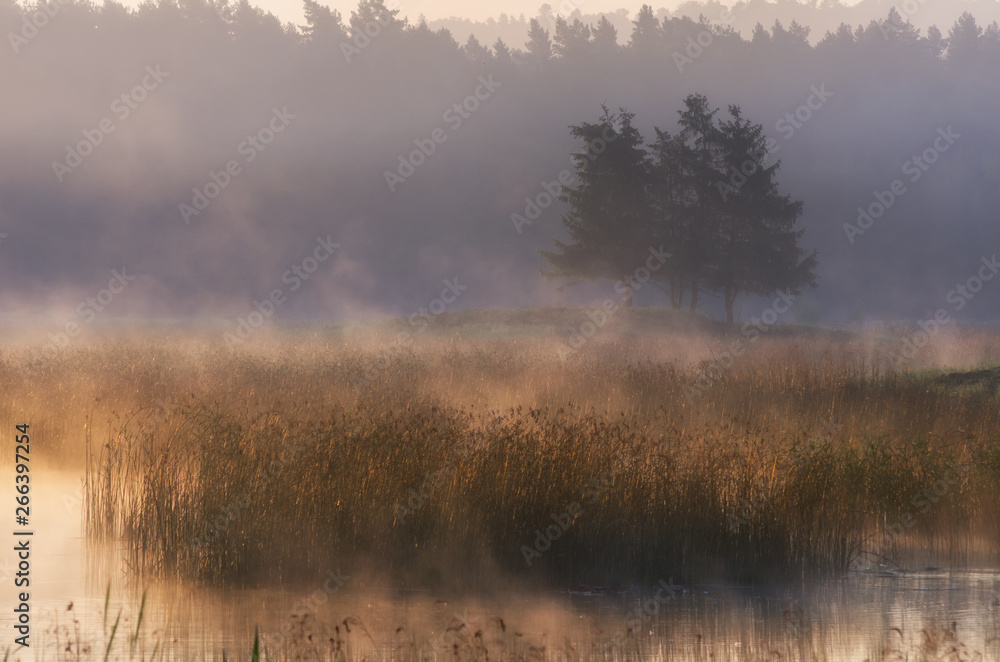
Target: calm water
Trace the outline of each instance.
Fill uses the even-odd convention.
[[[339,568],[342,587],[329,575],[317,577],[315,584],[282,590],[222,591],[197,586],[149,585],[143,624],[135,637],[142,588],[132,583],[113,548],[98,550],[82,540],[73,477],[39,473],[35,475],[32,570],[32,649],[15,654],[21,660],[104,659],[113,624],[121,612],[109,659],[151,659],[196,659],[249,658],[255,626],[259,627],[266,652],[302,659],[512,659],[577,660],[609,659],[756,660],[1000,659],[1000,572],[923,570],[899,572],[862,569],[825,582],[798,582],[765,591],[732,585],[685,585],[654,593],[613,593],[591,590],[529,595],[500,592],[483,599],[442,599],[429,593],[360,589],[352,584],[350,567]],[[4,609],[2,652],[13,639],[9,609]],[[10,578],[3,579],[5,605],[15,597]],[[113,593],[105,615],[105,590],[110,581]],[[0,561],[12,567],[13,553],[5,552]]]

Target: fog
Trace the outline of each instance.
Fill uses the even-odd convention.
[[[450,289],[448,309],[584,303],[610,294],[607,280],[562,291],[541,277],[539,252],[565,236],[556,202],[519,232],[512,220],[570,165],[570,154],[582,147],[570,136],[569,125],[598,120],[602,104],[636,113],[636,125],[650,143],[656,127],[673,131],[685,95],[703,92],[715,108],[736,104],[774,140],[781,190],[804,202],[802,247],[819,250],[818,287],[804,292],[789,318],[805,321],[924,319],[943,307],[960,320],[994,320],[1000,306],[987,281],[959,307],[953,289],[973,278],[997,251],[1000,129],[992,119],[1000,108],[998,2],[927,3],[899,11],[915,30],[871,21],[888,17],[889,3],[749,6],[687,5],[659,15],[667,25],[637,46],[631,38],[637,6],[609,17],[618,28],[618,52],[586,51],[537,63],[517,52],[508,62],[465,42],[470,30],[489,46],[501,35],[511,49],[524,50],[526,22],[419,21],[408,7],[367,37],[352,36],[351,13],[306,3],[307,22],[297,27],[247,3],[213,6],[198,0],[147,2],[136,9],[71,2],[28,8],[0,1],[0,85],[6,92],[0,111],[0,247],[5,319],[45,314],[79,323],[130,315],[165,317],[241,316],[271,299],[274,319],[344,319],[415,313]],[[844,230],[874,205],[888,207],[861,232]],[[637,305],[669,305],[665,294],[642,291]],[[952,27],[966,8],[977,26]],[[717,302],[707,297],[702,312],[718,315]],[[597,23],[593,8],[586,4],[581,20]],[[853,26],[824,39],[843,20]],[[757,20],[770,28],[750,35]]]

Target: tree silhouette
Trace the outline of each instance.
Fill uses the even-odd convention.
[[[690,306],[691,313],[697,310],[700,288],[712,256],[712,242],[719,220],[718,201],[719,197],[714,185],[724,177],[724,172],[719,169],[719,147],[718,130],[713,121],[718,109],[710,109],[707,98],[699,93],[684,98],[685,109],[679,112],[680,138],[685,147],[680,155],[691,178],[690,203],[694,211],[686,230],[686,248],[684,259],[687,266],[687,277],[691,293]]]
[[[776,175],[781,162],[767,165],[768,153],[763,127],[744,119],[740,107],[732,104],[729,108],[730,120],[720,123],[716,134],[724,172],[728,175],[727,181],[715,183],[721,199],[717,224],[714,229],[710,275],[710,288],[722,295],[727,322],[734,321],[734,305],[739,296],[746,294],[768,295],[778,290],[789,290],[795,295],[803,285],[815,286],[815,253],[806,254],[797,244],[803,233],[793,227],[803,210],[803,203],[778,194]]]
[[[695,264],[696,252],[691,244],[692,230],[695,223],[696,184],[690,150],[681,137],[655,127],[656,139],[652,146],[649,194],[654,235],[673,256],[661,276],[667,283],[672,308],[680,309],[683,304],[685,281],[700,271],[700,264]]]
[[[619,51],[617,28],[608,20],[606,16],[602,15],[596,26],[591,29],[593,40],[594,51],[601,57],[606,57]]]
[[[979,54],[981,49],[980,38],[983,31],[978,25],[973,15],[968,12],[964,12],[950,30],[948,38],[947,59],[957,63],[965,63],[973,59]]]
[[[634,115],[623,109],[613,114],[606,107],[598,123],[583,123],[571,127],[571,134],[584,143],[584,151],[575,154],[577,185],[565,188],[560,199],[570,207],[561,219],[573,243],[557,242],[555,251],[539,251],[551,269],[541,271],[548,279],[569,279],[569,286],[582,280],[612,279],[628,279],[635,270],[643,265],[652,243],[649,206],[646,193],[647,169],[642,137],[632,124]],[[628,288],[625,295],[625,307],[632,306],[632,289]]]
[[[548,61],[552,55],[552,43],[548,31],[542,27],[537,19],[532,18],[529,25],[528,40],[526,44],[526,55],[528,60],[534,64],[539,65]]]
[[[511,51],[504,41],[499,37],[493,45],[494,60],[499,68],[506,70],[514,66],[514,62],[513,55]]]
[[[672,309],[683,306],[685,287],[690,293],[690,310],[697,311],[699,291],[716,292],[722,299],[727,322],[734,321],[734,306],[740,295],[767,295],[781,289],[797,295],[801,287],[815,285],[816,256],[798,247],[803,232],[795,227],[804,204],[778,192],[776,177],[780,162],[767,165],[768,153],[763,127],[744,118],[738,105],[729,106],[729,121],[719,121],[704,94],[686,96],[679,118],[680,131],[675,135],[658,128],[648,156],[641,136],[633,125],[634,114],[623,110],[613,115],[605,108],[599,123],[571,126],[571,134],[590,146],[614,136],[600,153],[576,154],[578,185],[565,188],[560,199],[570,207],[562,220],[572,242],[556,242],[556,251],[540,251],[551,270],[542,272],[547,278],[568,280],[568,286],[582,280],[617,279],[627,284],[625,307],[631,306],[631,276],[652,247],[671,255],[672,259],[648,275],[648,282],[668,293]]]
[[[571,24],[562,17],[557,17],[555,25],[554,52],[561,57],[569,59],[581,58],[590,52],[591,42],[591,29],[576,17]]]
[[[661,38],[660,22],[655,15],[652,6],[643,4],[633,22],[633,29],[630,40],[630,47],[634,50],[641,53],[653,53],[658,49]]]
[[[319,3],[314,0],[303,0],[306,24],[302,29],[303,35],[312,42],[334,43],[338,44],[347,37],[342,18],[339,12]],[[248,0],[240,0],[236,15],[244,20],[249,19],[248,12],[249,8]]]
[[[463,49],[465,55],[469,62],[476,66],[481,67],[491,62],[493,58],[488,48],[482,45],[474,35],[470,35]]]

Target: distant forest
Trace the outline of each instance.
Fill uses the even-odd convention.
[[[694,18],[642,8],[635,14],[540,16],[514,23],[518,32],[472,34],[459,42],[451,32],[387,8],[380,0],[363,0],[350,16],[305,0],[305,25],[290,25],[247,3],[163,0],[130,10],[112,0],[99,4],[57,0],[30,7],[0,0],[0,78],[5,102],[0,108],[0,269],[8,311],[49,302],[72,306],[120,269],[137,278],[111,312],[163,315],[244,314],[324,237],[340,244],[337,255],[297,289],[279,313],[284,318],[412,313],[439,295],[444,280],[457,279],[465,287],[453,307],[584,303],[607,295],[607,282],[561,293],[541,276],[541,250],[566,237],[556,201],[519,232],[512,221],[571,165],[579,145],[569,128],[599,118],[602,106],[628,108],[643,136],[678,130],[678,110],[690,94],[703,94],[723,110],[737,102],[747,118],[761,125],[781,166],[780,191],[802,201],[802,247],[818,254],[817,285],[798,300],[788,319],[835,321],[927,317],[1000,246],[1000,27],[964,12],[953,23],[918,29],[934,9],[931,2],[899,5],[863,25],[843,23],[820,36],[798,21],[743,28],[739,8]],[[995,319],[1000,311],[1000,295],[984,292],[961,311],[969,319]],[[801,10],[828,21],[849,9],[826,1]],[[636,293],[636,305],[671,305],[668,296],[651,289]],[[724,302],[705,296],[698,309],[718,315]],[[995,16],[997,4],[985,3],[982,14]],[[736,317],[755,312],[748,301]]]
[[[848,5],[835,0],[804,2],[796,0],[751,0],[725,4],[715,0],[686,0],[671,10],[654,7],[654,15],[660,21],[688,17],[698,21],[701,16],[710,22],[721,22],[747,37],[752,34],[757,23],[769,28],[777,21],[787,26],[795,22],[810,29],[808,40],[813,44],[821,40],[827,32],[836,32],[840,25],[867,26],[873,20],[884,19],[894,5],[901,17],[923,32],[933,24],[943,29],[951,25],[964,13],[971,13],[984,27],[996,20],[1000,20],[1000,4],[990,0],[958,0],[943,2],[913,0],[909,1],[863,0]],[[536,18],[542,27],[554,34],[559,16],[571,21],[579,18],[583,24],[596,25],[603,17],[617,29],[619,44],[626,45],[633,29],[634,13],[623,8],[613,12],[591,12],[587,0],[557,0],[541,5],[535,17],[500,12],[496,18],[480,21],[454,17],[429,20],[428,25],[433,30],[447,28],[461,44],[472,34],[482,43],[493,43],[498,37],[510,44],[520,44],[528,30],[531,18]]]

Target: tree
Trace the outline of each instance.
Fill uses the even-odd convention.
[[[891,7],[888,14],[887,18],[883,23],[884,38],[890,43],[910,45],[915,45],[919,42],[920,38],[919,32],[908,20],[904,20],[895,7]]]
[[[757,22],[754,27],[751,37],[751,43],[756,47],[770,46],[771,41],[771,35],[763,25],[759,22]]]
[[[1000,51],[1000,24],[994,20],[988,25],[983,34],[982,39],[982,52],[995,57]]]
[[[968,12],[964,12],[949,31],[948,41],[947,56],[949,60],[964,63],[976,57],[981,49],[980,38],[983,32],[972,15]]]
[[[463,49],[465,55],[469,62],[476,66],[483,66],[492,61],[492,56],[488,48],[484,47],[472,33],[470,35]]]
[[[709,275],[711,288],[721,294],[728,323],[734,320],[734,305],[738,297],[744,294],[768,295],[778,290],[789,290],[795,295],[803,285],[815,286],[816,252],[807,254],[797,245],[803,231],[794,229],[803,208],[803,203],[779,194],[775,178],[781,161],[765,166],[768,154],[763,126],[745,119],[739,106],[729,106],[730,121],[719,123],[717,137],[724,171],[729,175],[727,182],[716,185],[720,196],[719,212],[712,239],[712,263]]]
[[[602,15],[596,26],[591,29],[594,50],[602,57],[618,52],[619,48],[617,30],[612,23],[608,20],[606,16]]]
[[[245,40],[251,43],[265,41],[275,42],[283,37],[281,22],[272,14],[250,4],[249,0],[238,0],[229,13],[222,12],[228,17],[232,33],[237,40]],[[339,13],[334,11],[332,15],[336,17],[333,22],[334,32],[327,39],[339,39],[345,36]],[[315,16],[310,22],[308,8],[306,14],[310,30],[316,23]],[[303,32],[307,31],[304,26]]]
[[[635,51],[646,54],[654,52],[660,43],[661,32],[660,22],[655,15],[652,6],[643,4],[640,9],[635,21],[633,21],[633,30],[630,41],[630,47]]]
[[[571,127],[571,135],[584,142],[585,150],[574,155],[578,185],[564,188],[559,199],[570,207],[561,220],[570,237],[571,243],[556,241],[555,251],[539,251],[551,269],[541,271],[547,279],[569,279],[567,286],[585,280],[609,279],[631,281],[631,275],[648,257],[653,238],[651,231],[649,204],[646,196],[647,166],[642,136],[632,125],[634,114],[622,109],[617,113],[611,113],[604,107],[604,114],[597,123],[583,123]],[[625,307],[632,306],[632,287],[625,290]]]
[[[711,257],[711,242],[718,221],[717,196],[714,185],[724,177],[724,171],[720,169],[718,130],[713,122],[718,109],[710,109],[707,98],[699,93],[684,98],[685,110],[679,111],[680,139],[686,148],[680,153],[691,178],[690,203],[693,208],[693,217],[686,231],[686,249],[684,260],[688,266],[687,275],[690,285],[691,295],[690,312],[697,312],[700,285]]]
[[[815,285],[816,252],[807,253],[798,245],[803,233],[795,227],[804,204],[778,192],[776,177],[781,162],[767,165],[768,149],[763,127],[744,118],[738,105],[729,106],[729,121],[718,120],[705,95],[693,94],[686,97],[678,121],[681,130],[675,134],[657,128],[651,155],[647,154],[640,134],[633,126],[634,115],[623,109],[613,115],[606,109],[599,123],[571,126],[571,133],[587,145],[608,144],[598,152],[576,154],[578,186],[564,188],[559,199],[570,207],[561,219],[572,241],[556,241],[556,251],[540,251],[551,270],[541,272],[548,278],[570,279],[569,286],[581,280],[614,279],[625,282],[626,307],[632,306],[630,277],[652,248],[671,258],[649,274],[648,283],[669,293],[672,308],[682,308],[686,288],[691,294],[691,311],[696,313],[700,291],[716,293],[722,298],[727,321],[733,323],[736,300],[747,293],[765,296],[782,289],[798,295],[800,287]]]
[[[360,33],[387,33],[400,32],[404,26],[404,22],[396,17],[400,10],[386,7],[383,0],[360,0],[357,10],[352,12],[350,22],[352,34],[356,35]]]
[[[527,53],[527,57],[532,63],[539,64],[546,62],[551,58],[552,52],[552,43],[548,31],[543,28],[537,19],[532,18],[529,25],[528,40],[526,44]]]
[[[498,66],[505,69],[513,66],[513,57],[510,50],[502,39],[499,37],[493,46],[494,58]]]
[[[827,48],[831,47],[838,50],[845,51],[853,47],[855,40],[854,32],[850,25],[841,22],[836,32],[832,33],[828,31],[822,40],[817,44],[817,48]]]
[[[667,282],[672,309],[680,309],[683,305],[683,297],[686,278],[699,270],[700,265],[691,264],[695,254],[689,243],[694,222],[695,184],[688,147],[680,136],[655,128],[656,140],[652,146],[649,193],[654,240],[662,243],[667,251],[674,256],[659,276]]]
[[[555,26],[554,50],[560,57],[568,59],[577,59],[587,54],[590,49],[591,28],[576,17],[571,24],[563,18],[558,16]]]
[[[334,43],[338,44],[347,37],[340,14],[337,10],[333,10],[313,0],[303,0],[306,25],[302,27],[302,31],[309,41],[316,43]],[[247,0],[241,0],[238,11],[240,16],[246,17],[250,8]]]
[[[780,21],[776,19],[772,29],[772,35],[771,40],[777,50],[787,57],[791,53],[798,51],[805,52],[809,50],[808,36],[810,29],[799,24],[794,19],[787,30],[783,27]]]
[[[927,29],[926,43],[926,47],[934,58],[940,58],[942,54],[947,46],[947,42],[938,28],[934,24]]]

